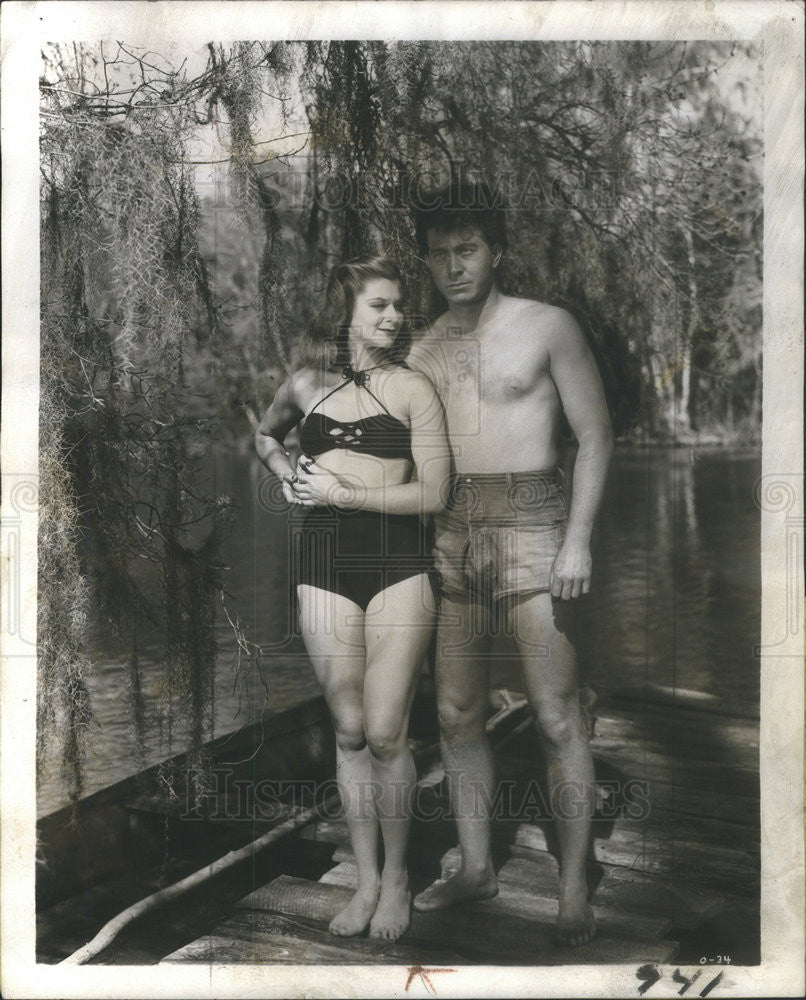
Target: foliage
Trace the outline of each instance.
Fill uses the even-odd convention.
[[[40,749],[61,742],[74,797],[81,793],[81,743],[89,717],[83,625],[89,587],[99,622],[109,625],[129,659],[133,727],[142,749],[146,726],[139,673],[137,630],[146,625],[164,637],[165,667],[162,702],[169,747],[173,744],[175,718],[182,720],[191,752],[212,736],[215,602],[222,587],[218,546],[231,514],[229,500],[211,495],[205,486],[210,422],[194,416],[188,403],[195,391],[184,378],[184,364],[192,333],[201,334],[200,314],[206,313],[208,330],[217,324],[203,259],[198,248],[198,202],[185,147],[203,114],[212,115],[211,93],[227,89],[229,78],[213,55],[204,88],[121,47],[103,63],[104,77],[121,64],[135,76],[129,87],[94,87],[86,51],[51,52],[49,73],[61,86],[44,85],[42,152],[43,185],[41,495],[40,637]],[[242,78],[247,68],[237,54],[229,72]],[[51,727],[59,718],[62,741]]]
[[[760,153],[760,138],[717,82],[717,73],[734,59],[752,57],[752,51],[725,44],[614,43],[330,43],[307,46],[305,74],[316,151],[315,174],[335,171],[353,179],[358,204],[347,205],[322,233],[332,256],[351,252],[374,233],[416,274],[415,303],[429,315],[435,310],[428,281],[418,261],[405,206],[417,197],[422,175],[478,175],[500,188],[510,208],[511,248],[507,256],[507,288],[516,294],[538,297],[572,309],[589,333],[604,371],[618,430],[660,436],[685,435],[692,425],[718,432],[725,409],[709,428],[700,407],[718,381],[728,395],[759,367],[760,180],[753,161]],[[719,379],[709,370],[709,343],[724,356],[737,323],[745,330],[745,345]],[[754,402],[743,411],[757,421],[761,379],[753,377]],[[692,370],[693,350],[706,365]],[[727,307],[734,318],[731,328],[723,325]]]

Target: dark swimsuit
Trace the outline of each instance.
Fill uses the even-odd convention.
[[[365,611],[372,598],[387,587],[408,577],[432,570],[432,534],[417,515],[397,515],[339,507],[320,507],[307,510],[293,532],[294,577],[297,584],[306,584],[345,596]],[[346,367],[343,374],[345,381],[323,397],[309,413],[302,428],[300,441],[303,452],[313,458],[337,448],[348,449],[383,459],[404,458],[413,464],[410,429],[393,416],[367,385],[363,374]],[[340,421],[315,411],[328,398],[351,382],[368,392],[385,411],[353,421]]]

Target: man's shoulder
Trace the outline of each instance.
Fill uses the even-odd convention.
[[[542,327],[548,329],[575,323],[570,313],[564,308],[536,300],[511,296],[501,296],[501,310],[509,316],[507,317],[522,323],[538,324]]]

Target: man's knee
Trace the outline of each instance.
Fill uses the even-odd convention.
[[[580,714],[578,692],[569,695],[545,700],[536,710],[536,721],[541,736],[550,746],[561,747],[579,738],[584,733]]]
[[[441,733],[444,739],[451,741],[479,736],[486,731],[486,703],[479,700],[469,701],[457,699],[439,698],[438,703],[438,714]]]

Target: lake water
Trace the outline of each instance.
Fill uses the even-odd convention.
[[[759,662],[752,652],[760,637],[760,514],[753,497],[761,466],[758,451],[621,449],[615,455],[595,538],[593,591],[579,607],[581,678],[604,696],[613,689],[650,682],[718,695],[724,711],[752,715],[759,707]],[[288,580],[287,519],[270,476],[252,455],[221,451],[216,455],[215,490],[238,499],[240,512],[224,551],[228,610],[237,613],[250,639],[264,651],[262,675],[248,666],[236,671],[231,629],[222,613],[218,626],[220,656],[216,688],[216,735],[240,727],[268,707],[276,711],[316,695],[319,689],[299,638],[295,636]],[[91,692],[97,723],[86,768],[87,792],[94,791],[144,767],[132,740],[125,665],[96,647]],[[169,743],[165,727],[158,724],[159,649],[145,645],[141,657],[150,730],[145,762],[153,763],[181,750],[181,731]],[[47,813],[66,803],[57,760],[48,760],[38,787],[38,813]],[[505,640],[498,643],[493,682],[519,689],[517,662]]]

